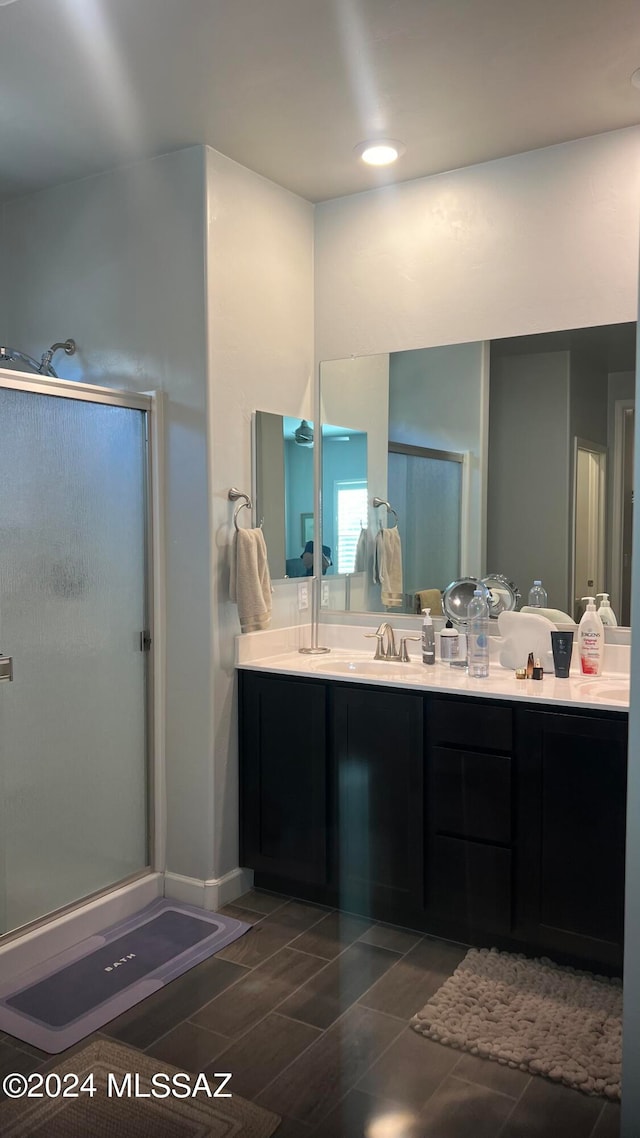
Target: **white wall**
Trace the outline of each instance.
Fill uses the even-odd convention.
[[[209,536],[206,395],[204,200],[204,149],[195,147],[26,197],[6,205],[3,274],[8,282],[4,333],[11,344],[38,358],[51,342],[73,336],[79,345],[76,357],[56,356],[55,363],[62,377],[135,390],[159,389],[168,396],[166,447],[167,699],[166,725],[168,865],[175,873],[202,876],[211,859],[213,825],[211,784],[210,645],[209,641],[211,552]]]
[[[238,802],[236,681],[233,669],[234,637],[240,631],[236,609],[228,600],[228,549],[232,512],[226,495],[230,486],[251,487],[251,412],[256,409],[312,419],[313,361],[313,206],[208,148],[207,151],[207,272],[209,359],[208,413],[210,446],[209,480],[211,525],[215,549],[211,587],[214,608],[212,630],[213,683],[211,713],[214,730],[214,837],[211,876],[219,877],[238,865]],[[278,588],[278,622],[298,623],[296,582]]]
[[[632,320],[636,320],[638,215],[640,191],[640,128],[634,127],[391,187],[322,203],[316,207],[316,347],[319,360]]]

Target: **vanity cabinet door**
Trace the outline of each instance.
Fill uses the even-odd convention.
[[[326,688],[324,684],[241,671],[239,680],[241,801],[241,864],[271,878],[322,886],[327,883],[327,768],[326,745]]]
[[[610,719],[580,715],[525,711],[518,713],[519,767],[518,821],[518,925],[529,944],[542,946],[546,951],[565,951],[586,960],[615,965],[621,964],[623,940],[626,785],[626,718]]]
[[[509,937],[512,933],[513,907],[513,822],[512,811],[513,783],[513,712],[510,706],[479,699],[433,697],[428,704],[427,731],[428,743],[426,885],[425,908],[435,932],[476,943],[495,936]]]
[[[422,908],[423,842],[423,698],[418,694],[341,686],[334,687],[333,737],[338,859],[337,889],[341,908],[392,922],[414,924]]]

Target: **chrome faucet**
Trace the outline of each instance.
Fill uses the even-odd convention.
[[[391,625],[387,621],[379,626],[378,633],[382,634],[379,641],[379,645],[383,653],[383,658],[389,660],[398,659],[399,657],[396,647],[394,631]]]
[[[368,638],[377,638],[377,644],[373,660],[386,661],[409,662],[410,658],[406,646],[407,640],[421,640],[419,636],[402,637],[400,641],[400,650],[396,648],[395,636],[392,626],[387,622],[383,622],[374,634],[364,634]]]

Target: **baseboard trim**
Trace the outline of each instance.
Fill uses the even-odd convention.
[[[253,871],[238,867],[219,878],[206,880],[177,874],[167,871],[164,877],[164,896],[200,907],[208,911],[214,911],[235,900],[253,887]]]

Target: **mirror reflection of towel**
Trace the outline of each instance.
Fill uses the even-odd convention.
[[[354,572],[362,572],[366,570],[368,546],[368,529],[362,527],[358,539],[355,553]]]
[[[425,589],[417,592],[415,596],[416,603],[415,610],[418,614],[422,613],[425,608],[429,608],[432,616],[439,616],[443,615],[442,602],[442,595],[439,589]]]
[[[270,625],[272,604],[271,595],[271,582],[267,556],[267,549],[262,529],[240,529],[235,532],[230,551],[230,599],[237,604],[242,633],[266,629]]]
[[[382,604],[386,607],[400,607],[404,604],[403,587],[402,554],[400,537],[398,526],[379,530],[376,537],[373,574],[375,583],[380,583]]]

